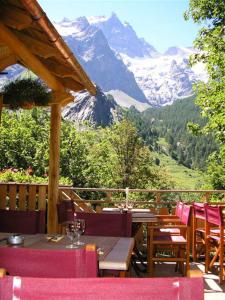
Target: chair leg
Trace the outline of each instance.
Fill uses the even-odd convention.
[[[148,250],[148,272],[150,277],[153,277],[154,271],[154,267],[153,256],[154,252],[153,237],[153,229],[151,229],[149,230],[148,239],[148,248],[147,246]]]
[[[223,243],[224,242],[220,243],[219,248],[220,249],[219,254],[219,262],[220,268],[219,279],[219,283],[222,284],[223,282],[224,269],[223,267],[224,257],[223,259],[224,252],[224,248]]]
[[[210,252],[209,254],[210,250],[209,248],[210,246],[210,241],[208,237],[206,237],[205,250],[205,273],[208,273],[209,269],[209,256]]]

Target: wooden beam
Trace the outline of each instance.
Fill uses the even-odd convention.
[[[40,58],[40,62],[41,60],[51,71],[53,73],[57,76],[62,78],[66,78],[70,77],[74,80],[81,84],[83,84],[78,76],[77,77],[75,71],[70,68],[69,67],[62,64],[57,63],[57,61],[49,59],[44,59]]]
[[[16,56],[20,57],[20,59],[24,64],[25,65],[46,82],[49,87],[54,90],[63,90],[64,88],[63,86],[51,73],[40,61],[37,57],[30,52],[29,47],[28,47],[21,42],[12,31],[10,31],[1,21],[0,23],[0,31],[1,41],[2,39],[16,55]]]
[[[31,52],[36,55],[46,58],[54,56],[58,58],[56,59],[60,59],[63,60],[63,59],[58,50],[55,48],[51,46],[32,37],[21,32],[16,32],[16,36],[26,45],[28,45]]]
[[[86,89],[86,86],[83,84],[81,84],[76,81],[72,80],[72,78],[59,78],[60,82],[62,82],[63,86],[67,88],[76,92],[78,92]]]
[[[48,198],[48,222],[47,227],[48,233],[56,233],[58,228],[57,215],[57,205],[59,193],[59,172],[60,150],[60,140],[61,118],[61,105],[52,105],[51,112],[51,116],[50,139],[50,146],[49,169],[49,175]]]
[[[49,103],[49,105],[60,104],[62,106],[63,106],[68,103],[74,100],[74,98],[70,93],[66,93],[65,91],[65,93],[53,92],[52,95],[52,97]]]
[[[13,5],[13,6],[10,7],[9,5],[2,4],[0,8],[0,18],[3,23],[10,27],[14,28],[18,30],[21,30],[28,27],[32,25],[32,23],[35,23],[32,19],[24,10],[20,9]]]
[[[3,104],[3,97],[0,93],[0,127],[1,125],[1,119]]]
[[[17,60],[15,55],[11,55],[2,59],[0,57],[0,71],[2,71],[6,68],[17,63]]]

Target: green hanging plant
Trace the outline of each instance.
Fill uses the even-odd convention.
[[[30,109],[34,106],[44,106],[48,104],[51,98],[51,91],[48,90],[47,86],[42,83],[39,79],[25,78],[27,79],[17,79],[6,84],[2,89],[3,100],[3,104],[8,105],[10,109],[14,109],[23,108]]]

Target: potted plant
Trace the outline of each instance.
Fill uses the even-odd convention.
[[[10,109],[16,109],[21,108],[30,109],[34,106],[44,106],[48,104],[51,97],[51,91],[38,79],[26,78],[24,79],[16,79],[15,81],[11,81],[3,86],[2,90],[3,100],[3,104],[8,105]]]

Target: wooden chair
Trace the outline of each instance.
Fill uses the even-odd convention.
[[[69,278],[78,277],[97,277],[97,254],[95,245],[88,245],[84,248],[71,250],[58,250],[24,248],[4,247],[0,247],[0,267],[6,269],[9,274],[13,276],[36,277]]]
[[[2,232],[17,233],[28,234],[45,233],[46,227],[46,218],[45,214],[46,212],[44,210],[28,211],[12,210],[0,209],[0,231]]]
[[[212,268],[217,259],[219,259],[219,281],[221,285],[223,281],[225,274],[224,262],[225,260],[225,246],[224,242],[225,238],[225,217],[224,206],[215,206],[207,205],[206,208],[206,243],[205,272]],[[213,248],[215,251],[213,258],[210,261],[210,253]],[[217,229],[214,227],[217,226]]]
[[[183,206],[181,219],[180,220],[180,224],[170,224],[152,225],[148,225],[148,269],[150,276],[153,276],[154,266],[154,262],[176,262],[183,265],[186,262],[186,267],[184,272],[185,276],[189,270],[190,242],[191,218],[191,206],[186,205],[184,204]],[[158,233],[158,229],[169,229],[171,228],[175,228],[182,231],[182,235],[180,232],[180,235],[167,232],[159,234]],[[169,257],[161,257],[157,254],[159,248],[161,252],[166,251],[170,251],[173,255]]]
[[[158,224],[166,225],[167,224],[169,225],[176,224],[174,225],[182,223],[181,222],[182,213],[183,209],[184,203],[180,201],[178,201],[176,206],[175,213],[176,214],[168,215],[158,215],[156,216],[158,220]],[[176,235],[180,235],[181,233],[180,229],[175,227],[173,228],[159,228],[158,230],[158,234],[167,234],[165,233]]]
[[[193,204],[192,225],[192,253],[193,261],[197,262],[197,257],[202,253],[206,254],[205,253],[205,241],[206,233],[205,235],[206,229],[206,219],[205,208],[207,204],[208,203],[195,203]]]
[[[0,287],[1,293],[0,298],[5,300],[18,299],[48,300],[51,299],[57,300],[66,299],[81,299],[90,300],[94,299],[105,300],[113,300],[117,299],[130,300],[134,300],[138,299],[145,300],[166,300],[170,299],[189,300],[203,300],[204,296],[203,291],[203,278],[119,278],[77,278],[73,279],[57,278],[38,278],[16,277],[6,276],[0,279]]]

